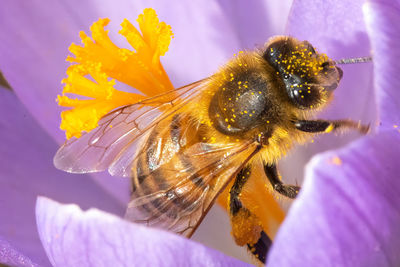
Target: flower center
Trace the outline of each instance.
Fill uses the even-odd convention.
[[[62,112],[60,128],[66,132],[67,139],[74,137],[79,138],[84,130],[88,132],[98,126],[98,121],[109,112],[116,108],[134,103],[146,98],[168,91],[173,90],[173,86],[168,77],[160,61],[160,57],[167,52],[173,34],[170,26],[163,22],[159,22],[156,12],[152,9],[145,9],[137,20],[140,31],[127,20],[121,24],[122,28],[119,33],[124,36],[134,50],[120,48],[111,41],[104,27],[109,23],[109,19],[100,19],[91,26],[92,37],[87,36],[84,32],[80,32],[83,46],[72,44],[68,49],[75,57],[68,56],[67,61],[74,63],[67,70],[67,78],[61,80],[64,85],[62,95],[58,95],[58,105],[71,108]],[[142,92],[142,94],[122,91],[115,89],[116,80]],[[69,94],[76,94],[80,98],[69,98]]]

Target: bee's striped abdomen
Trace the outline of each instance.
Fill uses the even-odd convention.
[[[193,123],[193,118],[185,114],[176,114],[170,119],[158,125],[153,129],[140,152],[137,160],[133,168],[132,182],[133,186],[132,198],[138,198],[154,194],[156,196],[146,203],[140,203],[140,205],[146,213],[158,215],[165,215],[173,219],[179,214],[192,211],[198,205],[193,205],[207,190],[209,184],[204,181],[204,175],[210,173],[209,168],[199,168],[199,162],[194,162],[190,154],[190,149],[194,146],[198,146],[203,139],[201,125]],[[207,146],[202,146],[205,150],[206,153]],[[186,187],[190,192],[185,191]]]

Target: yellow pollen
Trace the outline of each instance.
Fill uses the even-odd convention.
[[[168,77],[160,61],[160,57],[168,51],[168,47],[173,36],[170,25],[159,21],[155,10],[147,8],[137,19],[140,31],[127,20],[123,21],[119,33],[124,36],[133,49],[120,48],[113,43],[104,27],[108,25],[110,19],[100,19],[91,26],[91,37],[80,31],[82,45],[72,44],[69,49],[73,56],[67,56],[67,61],[73,63],[67,70],[67,77],[61,81],[64,85],[62,95],[58,95],[58,104],[69,109],[62,112],[60,128],[66,132],[67,139],[74,137],[79,138],[83,131],[89,132],[98,126],[98,121],[109,112],[119,107],[135,103],[145,98],[172,90],[173,86]],[[142,94],[133,93],[116,90],[116,80],[140,91]],[[76,96],[71,99],[71,94]]]
[[[327,133],[331,132],[334,128],[334,126],[335,125],[331,124],[325,129],[326,134]],[[311,105],[310,107],[312,107]]]
[[[342,160],[338,157],[336,156],[332,158],[331,161],[332,164],[340,166],[341,164],[342,166]]]

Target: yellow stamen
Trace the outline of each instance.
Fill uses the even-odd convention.
[[[100,19],[91,26],[92,37],[87,36],[84,32],[80,32],[83,46],[72,44],[69,49],[74,56],[68,56],[67,61],[74,63],[67,70],[67,78],[61,82],[65,84],[62,96],[58,96],[58,105],[72,108],[61,113],[62,120],[60,128],[65,131],[68,139],[74,136],[79,138],[83,131],[89,131],[97,127],[99,119],[115,108],[135,103],[144,98],[156,95],[174,89],[160,61],[160,57],[166,53],[173,35],[170,26],[163,22],[159,22],[154,9],[145,9],[137,20],[141,33],[127,20],[121,24],[122,28],[119,33],[124,36],[133,48],[133,50],[118,47],[110,39],[104,27],[109,23],[109,19]],[[120,91],[114,88],[115,80],[128,85],[144,94],[140,94]],[[84,99],[70,98],[66,94],[76,94]]]

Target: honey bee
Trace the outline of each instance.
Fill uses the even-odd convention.
[[[257,217],[241,202],[241,190],[252,175],[253,166],[262,166],[268,181],[276,192],[288,198],[294,199],[300,190],[300,186],[284,184],[278,176],[277,161],[297,143],[304,143],[317,133],[335,132],[340,129],[354,129],[365,135],[369,128],[351,120],[312,120],[316,112],[327,106],[344,73],[336,64],[368,61],[368,58],[339,61],[333,61],[324,54],[316,52],[315,48],[308,42],[285,36],[270,38],[263,49],[239,53],[212,76],[169,92],[114,110],[101,119],[97,128],[79,138],[67,141],[55,155],[54,161],[56,168],[75,173],[84,173],[108,170],[111,175],[132,178],[132,197],[126,212],[126,218],[131,221],[165,229],[188,237],[192,235],[222,191],[233,181],[229,194],[229,212],[232,225],[232,233],[237,245],[247,245],[251,252],[262,262],[266,262],[266,254],[271,241],[257,222]]]

